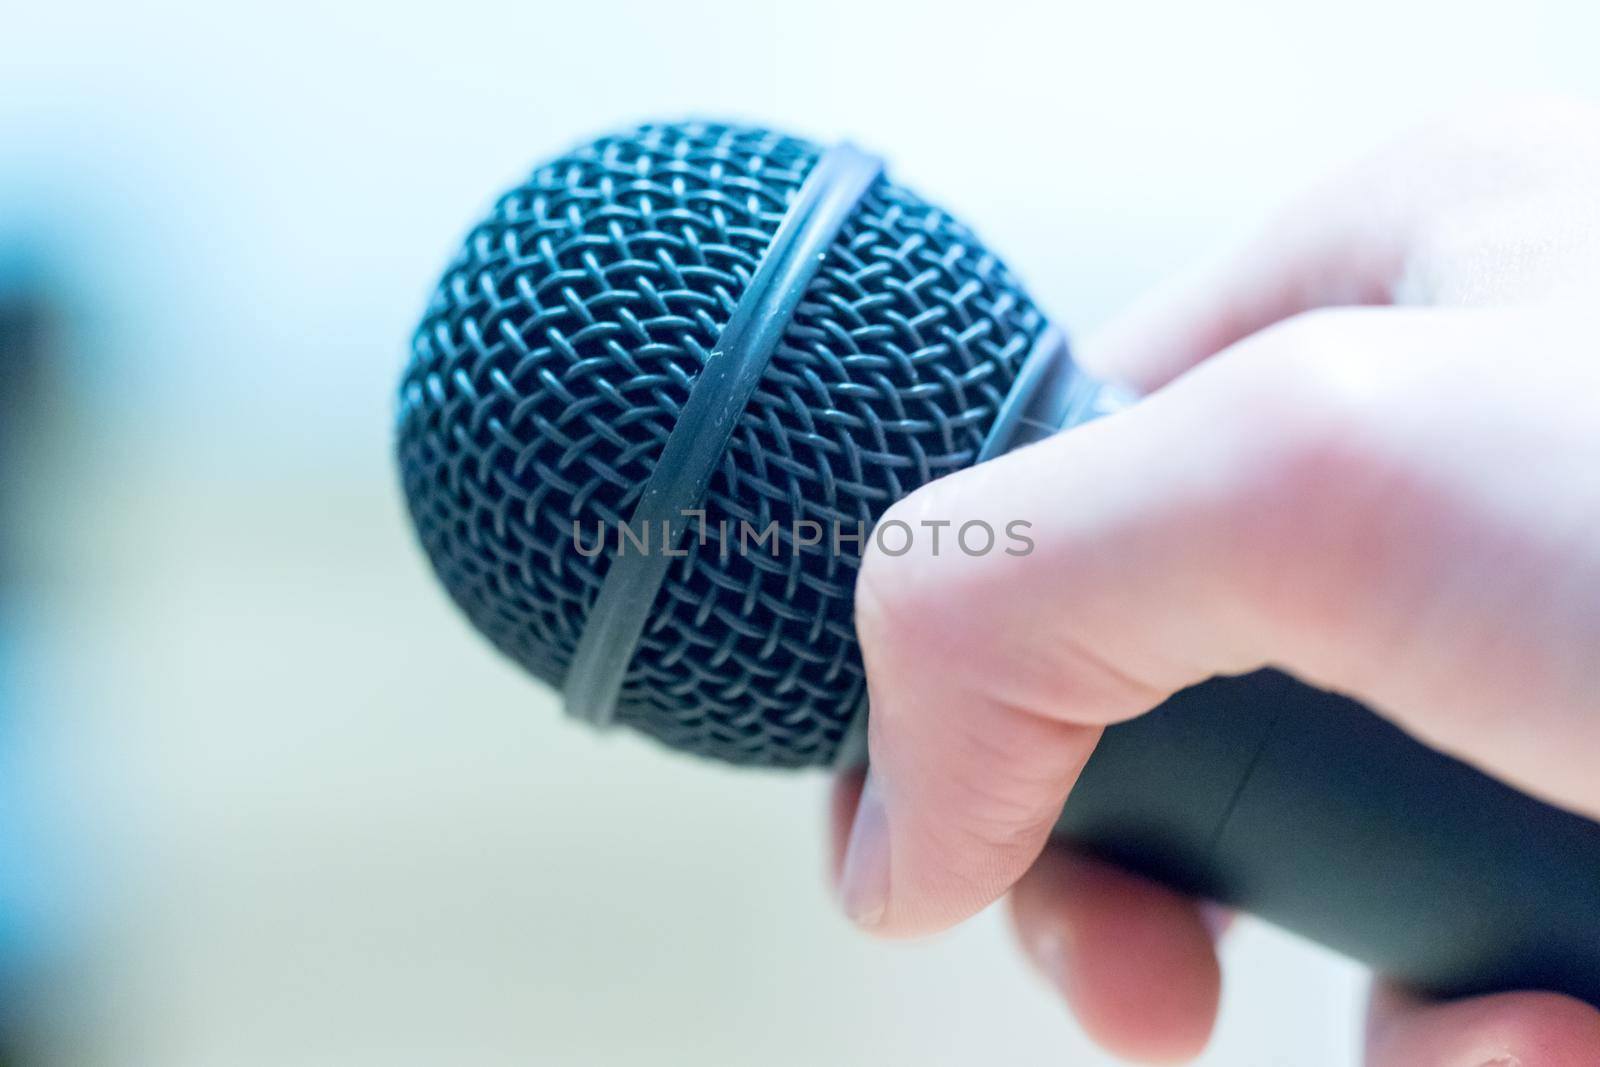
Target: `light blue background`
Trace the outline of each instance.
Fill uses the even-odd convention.
[[[0,38],[0,243],[28,251],[66,315],[64,375],[26,488],[30,583],[11,611],[20,671],[10,733],[23,809],[60,844],[66,928],[29,1041],[42,1061],[90,1065],[401,1064],[1099,1064],[1104,1062],[1012,955],[999,912],[930,945],[885,947],[855,937],[832,912],[822,873],[820,781],[705,769],[624,737],[595,738],[559,721],[551,698],[493,657],[450,612],[410,543],[388,469],[390,394],[409,330],[438,270],[477,212],[536,160],[596,131],[647,116],[736,115],[882,150],[898,176],[964,215],[1071,331],[1091,330],[1147,286],[1238,239],[1321,172],[1438,109],[1502,92],[1555,87],[1600,94],[1600,10],[1592,3],[844,3],[713,2],[136,4],[66,0],[12,7]],[[1362,977],[1350,965],[1248,923],[1228,947],[1229,981],[1211,1067],[1343,1067],[1356,1061]]]

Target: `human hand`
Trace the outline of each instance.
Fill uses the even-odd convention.
[[[927,538],[896,558],[869,549],[857,590],[857,623],[870,682],[870,780],[843,779],[834,804],[841,902],[856,923],[888,937],[934,932],[964,919],[1010,890],[1021,943],[1101,1044],[1132,1059],[1178,1062],[1200,1051],[1212,1027],[1221,981],[1207,907],[1046,840],[1103,727],[1139,715],[1190,683],[1272,665],[1362,700],[1423,740],[1552,803],[1600,818],[1600,414],[1600,108],[1544,99],[1451,119],[1378,155],[1310,197],[1237,258],[1135,309],[1078,355],[1089,370],[1151,391],[1138,406],[925,487],[894,507],[885,520],[1031,520],[1032,554],[933,555]],[[1600,1065],[1600,1011],[1555,993],[1515,993],[1437,1006],[1380,986],[1368,1034],[1370,1067]]]

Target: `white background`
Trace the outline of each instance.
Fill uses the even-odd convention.
[[[823,877],[821,780],[711,769],[622,736],[595,737],[561,721],[550,696],[497,659],[454,615],[432,583],[402,521],[388,454],[392,388],[412,324],[440,267],[477,212],[535,161],[597,131],[649,116],[730,115],[880,149],[899,177],[964,215],[1071,331],[1091,330],[1144,288],[1235,240],[1319,173],[1434,111],[1507,90],[1600,91],[1600,9],[1587,0],[1558,3],[791,3],[715,2],[138,4],[63,0],[8,9],[0,39],[0,249],[29,260],[65,308],[65,371],[30,485],[28,595],[12,606],[19,703],[10,713],[8,799],[39,860],[31,885],[44,976],[28,1024],[35,1058],[82,1065],[1081,1064],[1106,1064],[1014,956],[998,909],[930,944],[883,946],[855,936],[833,912]],[[1357,1062],[1363,978],[1352,965],[1248,923],[1231,937],[1222,1021],[1205,1065],[1340,1067]]]

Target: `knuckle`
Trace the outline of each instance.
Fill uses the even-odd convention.
[[[917,536],[920,523],[938,507],[936,487],[925,486],[892,505],[875,524],[864,553],[856,585],[854,612],[857,635],[865,649],[881,653],[888,648],[922,646],[944,631],[936,622],[945,614],[944,591],[940,588],[924,539]]]
[[[1312,620],[1343,609],[1355,579],[1384,556],[1368,542],[1369,532],[1385,530],[1386,523],[1369,521],[1375,510],[1403,504],[1407,460],[1390,427],[1396,400],[1394,380],[1381,345],[1366,326],[1370,312],[1344,310],[1307,313],[1267,331],[1250,358],[1258,365],[1245,369],[1237,396],[1241,416],[1222,432],[1233,435],[1234,479],[1225,499],[1226,527],[1242,550],[1229,556],[1239,562],[1234,584],[1271,618],[1291,607],[1296,617]]]
[[[1340,491],[1387,467],[1392,462],[1381,432],[1387,377],[1380,352],[1362,327],[1370,312],[1345,310],[1320,310],[1299,315],[1269,330],[1254,355],[1257,365],[1248,370],[1241,400],[1246,418],[1236,424],[1258,450],[1252,469],[1267,500],[1280,504],[1283,492],[1317,491],[1307,506],[1319,499],[1331,500]]]
[[[1447,113],[1425,125],[1397,151],[1403,166],[1429,176],[1431,193],[1426,203],[1417,204],[1423,235],[1435,242],[1446,242],[1452,229],[1460,229],[1460,215],[1484,212],[1505,201],[1528,197],[1536,190],[1576,182],[1586,186],[1593,177],[1595,144],[1600,138],[1600,104],[1555,93],[1526,93],[1493,97]],[[1461,181],[1460,174],[1492,175],[1495,181]]]
[[[995,715],[960,725],[955,741],[961,754],[961,766],[947,777],[945,799],[953,817],[947,822],[952,846],[968,850],[975,842],[1006,862],[1001,864],[1018,872],[1031,863],[1041,847],[1048,828],[1060,813],[1066,790],[1058,747],[1050,742],[1056,726],[1019,709],[995,708]]]
[[[1524,91],[1500,93],[1454,109],[1433,121],[1432,130],[1446,143],[1474,145],[1501,140],[1519,140],[1529,128],[1551,123],[1580,123],[1592,125],[1600,120],[1600,107],[1582,98],[1554,91]]]
[[[1045,845],[1048,830],[1060,808],[1042,815],[1035,806],[992,795],[994,790],[983,790],[986,796],[970,795],[971,806],[951,806],[946,817],[927,826],[920,850],[930,876],[950,897],[970,902],[973,907],[981,907],[1009,888],[1030,867]]]
[[[1404,272],[1395,282],[1405,292],[1405,286],[1421,286],[1421,294],[1431,291],[1430,273],[1449,269],[1481,228],[1492,232],[1496,218],[1556,189],[1584,189],[1593,186],[1600,140],[1600,105],[1563,94],[1546,92],[1499,95],[1474,101],[1431,118],[1357,165],[1350,177],[1366,196],[1397,213],[1390,230],[1404,233]]]

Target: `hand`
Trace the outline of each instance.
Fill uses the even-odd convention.
[[[1104,726],[1141,714],[1190,683],[1272,664],[1362,700],[1427,742],[1548,801],[1600,817],[1600,346],[1600,108],[1548,99],[1477,111],[1410,138],[1314,194],[1238,257],[1131,312],[1079,355],[1090,370],[1150,392],[1136,407],[928,486],[892,508],[889,519],[1031,520],[1031,555],[932,553],[926,537],[898,558],[868,551],[857,590],[857,621],[870,683],[870,778],[842,781],[835,806],[841,902],[856,923],[885,936],[911,936],[950,927],[1010,891],[1020,941],[1100,1044],[1131,1059],[1178,1062],[1200,1051],[1212,1027],[1220,986],[1212,910],[1125,872],[1047,844],[1048,833]],[[1370,1067],[1600,1065],[1600,1012],[1569,997],[1525,992],[1437,1006],[1380,986],[1369,1031]]]

